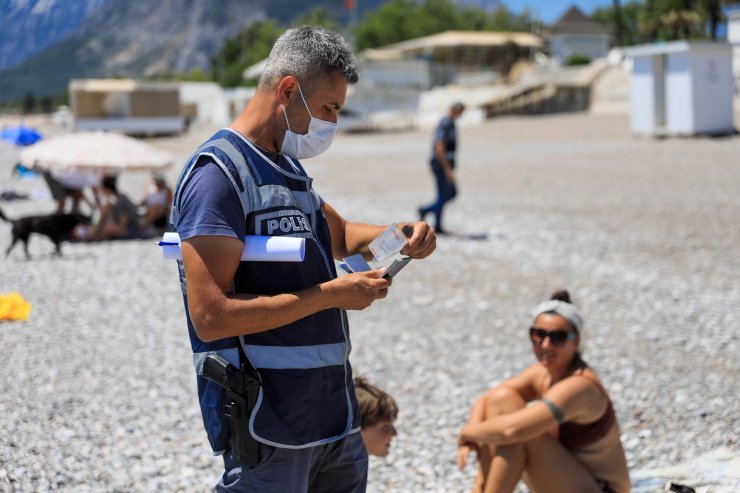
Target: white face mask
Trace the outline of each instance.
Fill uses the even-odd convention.
[[[308,107],[299,85],[298,86],[300,95],[311,118],[307,134],[297,134],[291,131],[285,107],[283,109],[288,127],[286,131],[280,152],[285,155],[297,159],[304,159],[313,157],[327,150],[330,146],[337,131],[337,125],[333,123],[313,117]]]

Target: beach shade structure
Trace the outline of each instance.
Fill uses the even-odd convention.
[[[29,146],[34,144],[43,138],[41,134],[35,130],[31,128],[23,126],[17,126],[4,129],[0,131],[0,139],[11,143],[17,146]]]
[[[160,171],[173,164],[174,158],[171,153],[136,139],[121,134],[100,132],[79,132],[52,138],[21,151],[20,160],[23,165],[29,167],[38,166],[51,171],[72,170],[97,171],[103,173],[118,173],[122,171]]]

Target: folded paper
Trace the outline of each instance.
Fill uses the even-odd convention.
[[[244,240],[245,246],[240,260],[247,261],[286,262],[303,262],[305,255],[305,238],[291,237],[263,236],[247,235]],[[179,234],[172,232],[164,233],[162,240],[159,244],[163,249],[163,255],[165,259],[175,259],[179,260],[182,258]]]

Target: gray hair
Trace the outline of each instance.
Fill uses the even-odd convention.
[[[276,41],[270,53],[260,79],[258,87],[265,88],[286,76],[291,75],[299,79],[299,83],[310,82],[333,72],[341,73],[349,84],[357,83],[358,77],[355,57],[350,46],[340,34],[313,26],[302,26],[297,28],[288,29]]]

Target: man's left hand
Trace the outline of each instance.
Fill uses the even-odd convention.
[[[434,230],[425,222],[415,222],[402,225],[402,229],[409,239],[405,247],[401,250],[401,254],[417,259],[421,259],[430,255],[436,248],[436,236]]]

